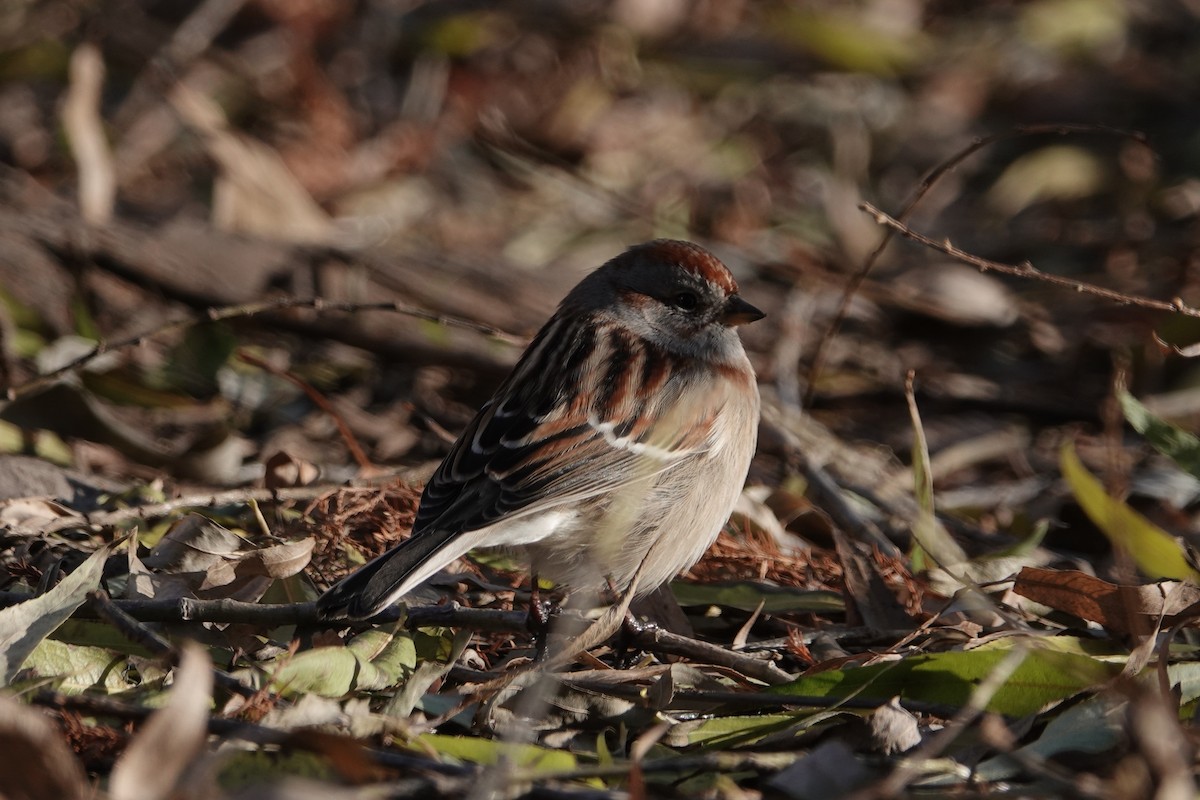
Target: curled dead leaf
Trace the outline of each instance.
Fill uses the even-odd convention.
[[[1200,588],[1187,583],[1168,581],[1143,585],[1115,584],[1078,571],[1024,567],[1017,576],[1013,589],[1016,594],[1038,603],[1100,625],[1114,632],[1127,633],[1143,633],[1161,617],[1169,624],[1179,621],[1182,615],[1200,616]]]

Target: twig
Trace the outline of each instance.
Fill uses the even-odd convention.
[[[171,642],[146,626],[126,610],[122,608],[104,591],[96,590],[88,593],[88,603],[98,616],[113,625],[120,634],[132,642],[149,650],[155,656],[169,660],[173,664],[177,664],[180,656],[178,648]],[[244,697],[251,697],[259,691],[222,670],[213,668],[215,682],[224,689]]]
[[[104,354],[130,347],[140,346],[151,339],[203,323],[250,317],[289,309],[306,308],[319,312],[336,311],[351,313],[370,311],[388,311],[450,327],[468,330],[515,344],[523,344],[524,340],[492,326],[456,317],[438,314],[400,302],[386,301],[367,303],[332,302],[319,298],[281,298],[262,302],[211,308],[165,324],[151,330],[114,342],[100,341],[90,351],[54,370],[7,389],[7,399],[13,400],[26,395],[56,380],[66,374],[74,373]]]
[[[1075,133],[1095,133],[1131,139],[1140,142],[1146,142],[1144,134],[1099,125],[1063,124],[1043,124],[1020,127],[1004,133],[978,138],[929,171],[918,184],[897,215],[898,220],[907,221],[916,207],[934,185],[945,175],[978,151],[995,143],[1028,136],[1049,134],[1064,135]],[[863,284],[880,256],[898,231],[889,229],[881,241],[869,255],[861,268],[851,279],[844,290],[840,304],[828,328],[818,343],[808,375],[804,406],[810,405],[814,396],[817,377],[823,369],[828,346],[838,331],[849,309],[851,301]]]
[[[113,125],[123,133],[149,101],[160,102],[167,88],[176,81],[176,77],[194,60],[209,50],[213,41],[243,7],[245,0],[206,0],[198,5],[175,29],[169,40],[149,60],[142,72],[138,74],[113,117]]]
[[[149,622],[164,623],[233,623],[275,627],[285,625],[303,625],[344,626],[350,624],[343,621],[324,621],[317,616],[315,602],[265,604],[225,599],[205,600],[187,597],[163,599],[113,599],[105,597],[109,612],[124,615],[133,624]],[[386,624],[405,620],[407,627],[460,627],[492,632],[504,632],[524,629],[527,616],[524,612],[466,608],[451,604],[408,608],[395,605],[373,618],[372,624]],[[31,599],[31,595],[21,592],[0,592],[0,607],[8,607]],[[139,642],[153,651],[161,653],[161,644]],[[88,617],[87,609],[77,611],[77,617]],[[91,608],[94,615],[100,615],[99,609]]]
[[[75,48],[70,60],[70,85],[62,106],[62,119],[78,169],[79,185],[79,204],[82,217],[89,224],[102,225],[108,222],[112,215],[116,190],[116,182],[112,154],[105,136],[100,110],[105,73],[105,65],[99,48],[93,43],[84,43]]]
[[[129,641],[150,651],[154,656],[174,661],[178,655],[176,648],[171,642],[145,626],[142,622],[132,616],[125,610],[117,607],[106,592],[95,589],[87,594],[88,604],[98,617],[113,625],[120,634]]]
[[[670,632],[654,626],[648,627],[633,633],[632,640],[639,647],[656,653],[681,656],[691,660],[731,668],[746,676],[770,685],[780,685],[791,682],[795,678],[770,662],[763,659],[729,650],[723,647]]]
[[[1085,282],[1074,280],[1039,270],[1029,261],[1014,265],[989,260],[960,249],[947,240],[939,242],[912,229],[869,203],[861,203],[860,208],[873,216],[879,224],[886,226],[902,236],[978,269],[983,272],[993,271],[1008,275],[1035,280],[1113,301],[1123,305],[1134,305],[1155,310],[1177,313],[1192,317],[1200,317],[1200,309],[1189,306],[1179,297],[1166,301],[1128,294]]]
[[[315,603],[263,604],[225,599],[205,600],[185,597],[166,599],[113,599],[104,594],[102,600],[95,601],[91,611],[116,625],[123,635],[159,655],[173,653],[173,645],[140,623],[233,623],[272,627],[287,625],[345,626],[347,622],[322,620],[317,616]],[[656,653],[681,656],[696,661],[727,667],[747,676],[771,685],[781,685],[794,678],[768,661],[657,628],[649,628],[633,636],[637,647]],[[524,612],[469,608],[449,604],[407,608],[393,606],[372,619],[372,624],[386,624],[403,620],[408,628],[450,627],[492,632],[523,631],[527,626],[528,615]],[[27,593],[0,592],[0,607],[7,607],[31,599]]]

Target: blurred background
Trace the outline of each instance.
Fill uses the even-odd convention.
[[[898,213],[929,172],[993,136],[931,185],[909,220],[913,228],[977,254],[1141,295],[1200,304],[1195,272],[1200,201],[1200,4],[1186,1],[1038,0],[1023,2],[640,0],[505,3],[297,0],[210,0],[199,2],[11,1],[0,12],[0,289],[3,299],[3,381],[17,398],[3,409],[2,443],[102,473],[235,485],[262,478],[265,461],[280,451],[319,465],[334,479],[357,470],[331,415],[312,401],[316,392],[344,419],[372,464],[417,465],[438,457],[571,284],[630,244],[661,236],[689,238],[714,249],[740,278],[744,295],[771,315],[743,332],[772,408],[800,408],[834,434],[824,457],[853,446],[901,470],[912,436],[901,388],[912,368],[934,454],[968,442],[983,449],[939,474],[939,488],[1022,479],[1054,468],[1060,426],[1099,431],[1117,368],[1157,411],[1184,422],[1196,414],[1195,365],[1155,344],[1152,333],[1181,346],[1200,338],[1197,323],[1029,281],[985,274],[904,240],[891,243],[854,296],[837,335],[827,336],[846,288],[884,233],[860,202]],[[258,309],[251,304],[297,296],[346,303],[395,302],[480,323],[506,335],[491,335],[381,310]],[[146,340],[89,362],[76,379],[52,385],[28,382],[95,347],[152,332]],[[767,438],[754,479],[777,483],[787,471]],[[225,322],[184,325],[211,308],[233,308]],[[823,341],[824,365],[809,373]]]

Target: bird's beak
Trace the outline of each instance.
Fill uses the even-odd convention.
[[[766,316],[763,312],[736,294],[728,298],[722,312],[721,320],[724,325],[732,327],[749,323],[759,320]]]

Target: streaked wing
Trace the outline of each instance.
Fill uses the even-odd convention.
[[[708,427],[682,423],[672,430],[673,409],[681,376],[692,367],[687,360],[661,350],[647,351],[648,345],[620,329],[584,318],[557,315],[543,328],[503,386],[471,422],[426,487],[413,528],[415,537],[426,531],[468,531],[608,492],[662,471],[702,452],[708,443],[696,433]]]
[[[493,525],[615,491],[679,465],[705,452],[718,407],[695,408],[682,403],[679,390],[696,365],[665,351],[654,350],[622,330],[585,317],[556,315],[540,332],[497,394],[474,418],[426,486],[410,537],[332,587],[318,601],[319,614],[327,618],[372,616],[436,570],[473,547],[508,544],[503,531],[489,530]]]

